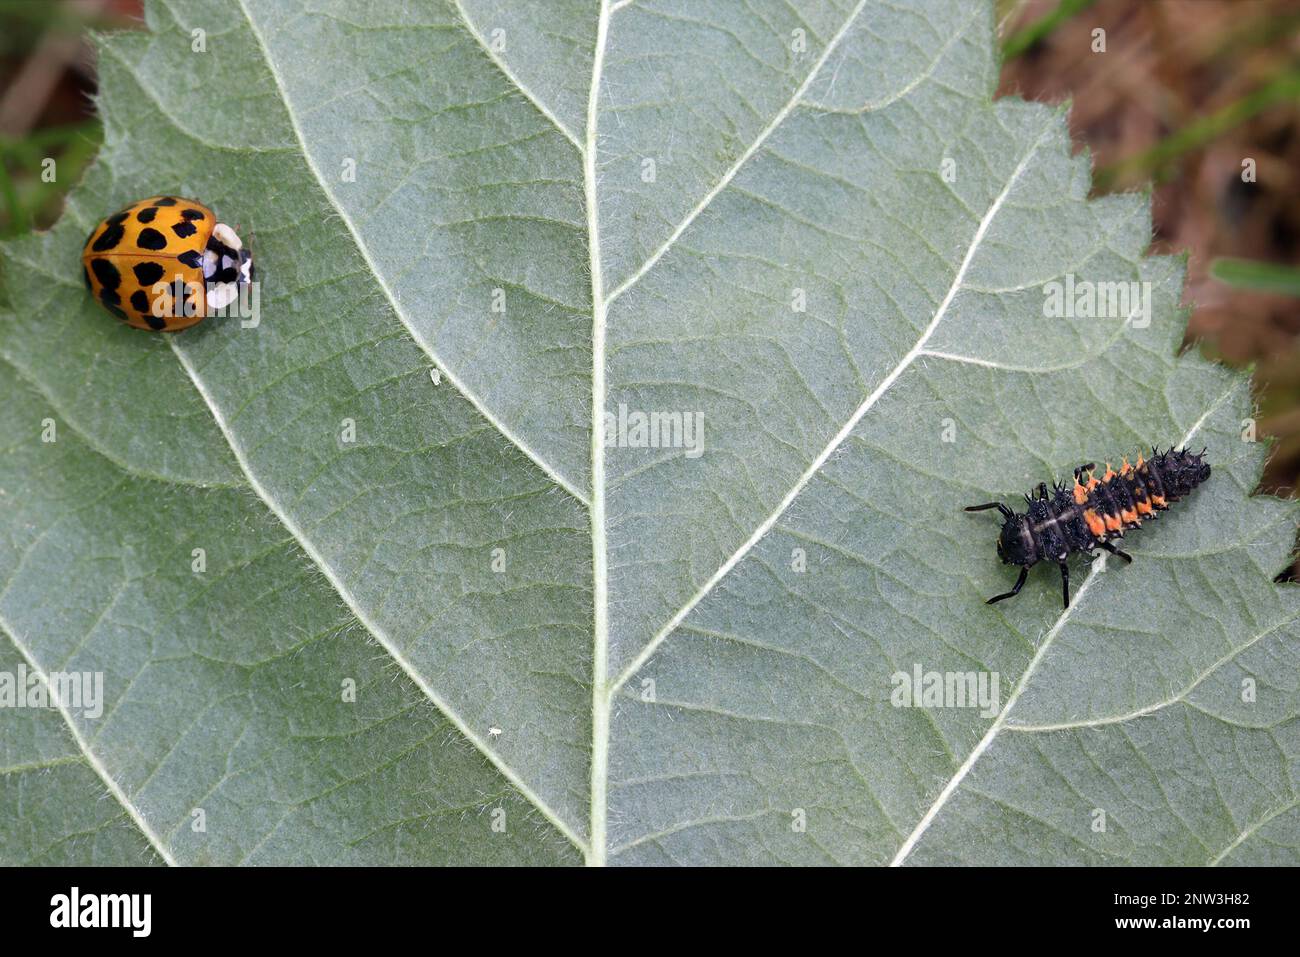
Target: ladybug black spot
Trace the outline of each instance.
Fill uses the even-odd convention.
[[[105,302],[105,308],[118,318],[125,321],[128,318],[126,313],[116,304]]]
[[[205,219],[205,215],[199,210],[191,208],[187,208],[181,212],[182,218],[188,221],[195,220],[201,220]]]
[[[166,319],[154,315],[147,311],[142,316],[153,331],[160,331],[166,329]]]
[[[116,305],[120,304],[120,296],[116,291],[105,289],[100,291],[100,300],[106,305]]]
[[[194,268],[199,268],[202,263],[202,257],[199,251],[195,250],[189,250],[177,256],[178,261],[187,266]]]
[[[166,248],[167,241],[164,235],[157,230],[150,227],[145,227],[140,233],[136,242],[140,248],[151,250],[161,250]]]
[[[96,258],[91,261],[91,268],[103,287],[109,290],[115,290],[121,284],[121,275],[117,268],[108,259]]]
[[[128,217],[130,211],[122,211],[108,218],[106,221],[110,226],[118,225],[124,223]]]
[[[146,261],[133,266],[133,272],[137,280],[142,286],[149,287],[158,282],[164,275],[164,268],[160,263]]]
[[[141,290],[137,290],[130,296],[130,304],[137,312],[143,315],[151,313],[149,297]]]
[[[154,202],[154,207],[168,207],[177,205],[177,199],[170,197],[162,197]]]
[[[96,252],[102,252],[111,250],[119,244],[125,235],[125,231],[120,222],[109,226],[92,245],[92,250]]]
[[[191,222],[185,221],[173,225],[171,229],[178,237],[183,239],[193,235],[197,232],[197,229]]]
[[[137,219],[139,222],[147,224],[152,222],[155,218],[157,214],[157,207],[146,207],[138,212]]]

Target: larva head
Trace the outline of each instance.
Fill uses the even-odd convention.
[[[1037,560],[1037,551],[1026,515],[1018,514],[1007,508],[1001,512],[1005,517],[999,536],[997,547],[998,555],[1005,564],[1024,566],[1034,565]]]

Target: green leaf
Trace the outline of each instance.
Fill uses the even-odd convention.
[[[1210,263],[1210,276],[1231,286],[1258,292],[1295,296],[1300,296],[1300,269],[1270,262],[1227,257],[1217,257]]]
[[[1,671],[103,673],[104,709],[0,710],[0,860],[96,863],[1295,863],[1300,852],[1297,600],[1270,579],[1289,560],[1296,524],[1291,505],[1252,495],[1265,453],[1240,437],[1251,409],[1246,380],[1179,350],[1182,262],[1142,256],[1151,228],[1142,197],[1088,198],[1088,157],[1074,156],[1060,111],[993,95],[997,69],[990,7],[953,0],[906,3],[487,2],[385,3],[166,0],[147,5],[148,30],[100,44],[105,147],[56,228],[5,247],[0,572]],[[173,338],[119,328],[87,298],[77,276],[80,242],[98,218],[130,200],[166,190],[198,197],[254,235],[263,321],[253,330],[215,319]],[[1074,604],[1063,614],[1057,582],[1040,569],[1014,603],[982,603],[1010,582],[993,551],[994,521],[959,510],[1151,442],[1207,444],[1213,479],[1132,543],[1134,566],[1074,563]],[[1107,319],[1045,318],[1044,286],[1068,275],[1080,282],[1149,282],[1150,308]],[[892,706],[895,673],[996,673],[1000,708]],[[647,448],[604,429],[620,409],[702,422],[701,442]]]
[[[1002,54],[1007,61],[1023,54],[1050,36],[1061,24],[1092,6],[1097,0],[1060,0],[1054,9],[1007,37],[1002,44]]]

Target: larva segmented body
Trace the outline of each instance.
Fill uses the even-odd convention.
[[[1028,510],[1018,514],[1004,504],[993,502],[966,508],[967,512],[996,508],[1005,517],[997,545],[1002,562],[1022,567],[1014,589],[987,600],[990,604],[1018,594],[1025,582],[1029,568],[1040,561],[1056,561],[1062,573],[1064,606],[1069,606],[1068,556],[1074,552],[1090,553],[1098,547],[1131,562],[1131,556],[1114,546],[1111,540],[1123,537],[1125,530],[1141,527],[1143,520],[1153,518],[1208,479],[1211,470],[1202,453],[1171,449],[1162,453],[1153,448],[1150,460],[1139,455],[1136,464],[1130,464],[1126,456],[1118,472],[1107,463],[1105,472],[1098,478],[1092,462],[1074,470],[1074,483],[1056,483],[1050,492],[1045,482],[1036,487],[1036,495],[1027,495]]]

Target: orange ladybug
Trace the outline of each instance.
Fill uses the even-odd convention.
[[[239,296],[240,288],[252,282],[252,257],[232,228],[218,221],[213,211],[202,203],[165,194],[134,202],[98,224],[87,239],[82,254],[84,280],[91,294],[112,314],[132,327],[153,331],[177,332],[196,324],[216,310],[224,309]]]

